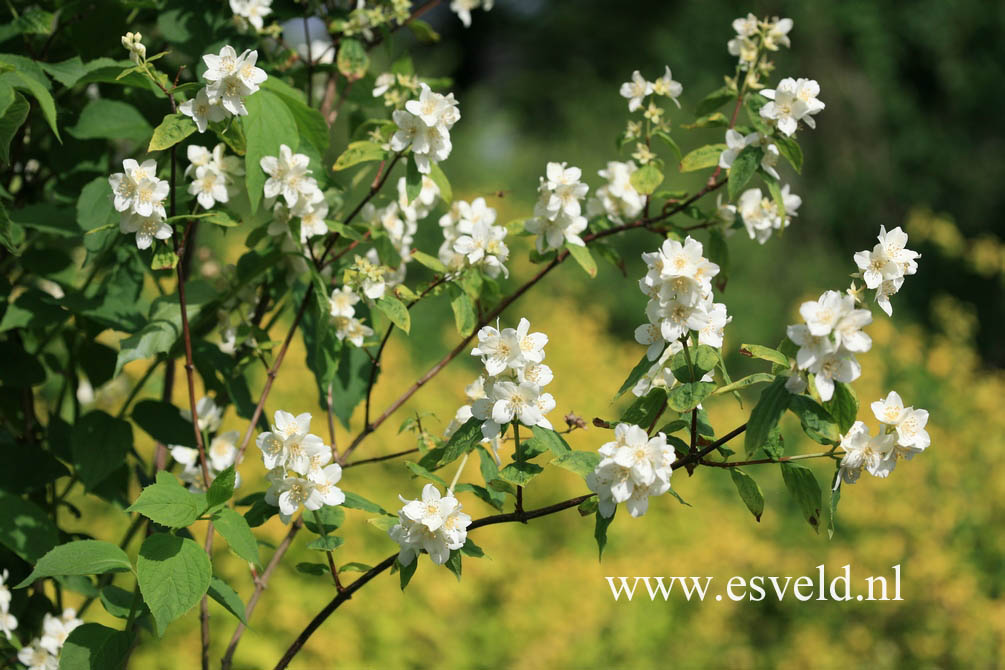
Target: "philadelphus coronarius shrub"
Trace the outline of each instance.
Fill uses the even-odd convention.
[[[850,287],[814,287],[776,348],[743,343],[740,353],[763,361],[766,369],[733,381],[725,365],[724,337],[733,328],[726,288],[729,236],[755,254],[811,210],[785,181],[803,166],[799,137],[825,121],[825,86],[807,77],[777,76],[772,58],[790,43],[791,19],[738,18],[726,48],[737,59],[734,71],[692,111],[681,101],[688,75],[662,63],[641,63],[617,91],[628,108],[618,147],[600,166],[573,165],[557,156],[513,188],[536,189],[536,205],[523,218],[504,224],[488,199],[454,200],[448,175],[454,125],[465,122],[448,80],[432,77],[405,54],[386,68],[375,67],[370,54],[408,28],[423,40],[437,37],[421,16],[439,1],[363,0],[316,15],[292,14],[266,0],[232,0],[168,19],[138,7],[128,15],[134,29],[121,38],[95,34],[115,57],[50,59],[67,16],[31,9],[3,28],[32,46],[31,57],[0,53],[0,156],[7,176],[0,196],[2,393],[0,439],[11,474],[0,479],[5,565],[0,582],[0,637],[5,668],[121,667],[136,644],[148,644],[199,604],[205,668],[215,654],[227,669],[264,590],[292,543],[303,542],[320,560],[299,565],[331,598],[278,662],[283,669],[334,610],[383,572],[397,572],[403,589],[423,562],[446,566],[460,578],[462,561],[483,556],[471,534],[489,524],[520,522],[574,508],[591,517],[601,552],[619,507],[640,518],[655,498],[674,491],[674,471],[728,467],[743,504],[759,520],[765,501],[748,467],[777,466],[800,514],[818,530],[824,489],[830,493],[827,529],[833,534],[840,489],[867,474],[881,478],[929,447],[928,414],[893,391],[870,405],[876,428],[861,419],[854,384],[870,346],[874,305],[890,316],[895,295],[920,265],[904,231],[878,226],[878,239],[849,257]],[[612,239],[637,229],[663,237],[641,256],[646,270],[632,279],[648,301],[633,330],[641,359],[613,395],[631,400],[619,416],[593,418],[594,449],[573,451],[562,436],[588,425],[547,389],[554,377],[590,374],[582,369],[552,369],[545,361],[550,335],[513,310],[515,301],[570,257],[593,278],[599,258],[621,265]],[[389,338],[411,333],[413,311],[434,300],[450,304],[460,341],[387,407],[376,407],[372,395]],[[421,412],[400,424],[418,445],[382,453],[369,438],[454,359],[469,355],[482,366],[478,378],[455,392],[459,409],[445,430]],[[303,344],[318,405],[265,409],[289,348],[299,338]],[[373,567],[352,561],[341,531],[348,514],[365,515],[389,554]],[[77,509],[69,494],[123,516],[123,539],[62,530]],[[742,426],[712,426],[706,407],[754,386],[761,393]],[[417,481],[398,491],[370,490],[364,464],[400,458]],[[550,466],[583,480],[583,495],[557,502],[534,479]],[[787,454],[777,424],[790,410],[822,452]],[[208,597],[233,614],[235,631],[224,649],[211,648]],[[199,235],[214,227],[224,228],[240,255],[226,261],[195,245]],[[682,127],[721,128],[724,141],[681,152]],[[276,515],[288,529],[284,540],[263,557],[255,529]],[[225,580],[214,569],[220,535],[248,572]],[[454,0],[448,6],[466,27],[491,0]],[[803,459],[832,460],[834,478],[823,488]],[[701,172],[704,186],[692,193],[674,189],[675,173]],[[518,277],[511,257],[528,252],[536,270]],[[205,26],[218,42],[204,48],[187,25]],[[157,445],[152,458],[136,448],[138,429]],[[93,623],[97,602],[120,624]],[[357,434],[348,433],[353,414],[364,418]],[[742,434],[744,456],[727,446]],[[600,392],[606,381],[582,377]]]

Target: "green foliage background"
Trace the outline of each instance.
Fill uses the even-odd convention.
[[[747,468],[766,492],[767,511],[758,525],[744,508],[724,471],[677,472],[674,487],[693,507],[660,497],[642,519],[617,518],[603,563],[597,563],[591,523],[572,512],[528,524],[495,527],[472,534],[490,559],[466,561],[463,581],[424,560],[404,595],[393,577],[382,576],[358,595],[317,633],[293,667],[524,667],[528,668],[710,666],[753,667],[995,667],[1005,659],[1005,489],[1000,471],[1005,464],[1003,312],[1002,127],[1005,7],[982,2],[698,3],[501,0],[491,13],[476,12],[467,32],[443,9],[429,17],[445,39],[414,53],[420,73],[455,77],[463,117],[453,133],[454,153],[445,166],[458,198],[487,197],[505,221],[528,215],[546,160],[567,160],[591,176],[617,156],[613,139],[623,127],[625,105],[616,88],[636,67],[652,78],[668,63],[685,87],[685,109],[716,85],[733,64],[725,49],[730,20],[748,11],[794,18],[793,47],[776,55],[777,74],[817,78],[828,109],[818,117],[818,131],[801,133],[807,168],[792,184],[805,201],[793,226],[762,248],[738,234],[729,240],[734,267],[725,299],[733,316],[723,351],[735,351],[741,342],[777,343],[800,301],[845,284],[853,251],[869,247],[880,224],[906,227],[922,256],[920,269],[894,300],[895,317],[872,325],[875,348],[861,359],[866,373],[856,387],[867,423],[867,403],[894,388],[910,403],[930,410],[933,447],[884,481],[869,478],[844,489],[835,538],[815,534],[800,518],[774,467]],[[592,283],[572,264],[562,267],[513,309],[552,337],[548,352],[559,413],[573,411],[589,419],[614,414],[609,398],[641,352],[631,336],[646,302],[634,283],[642,268],[637,255],[657,239],[638,236],[617,242],[627,260],[627,279],[607,264]],[[842,603],[612,602],[604,575],[709,575],[721,586],[731,575],[810,575],[821,562],[832,572],[851,562],[853,575],[887,574],[898,562],[903,568],[904,602]],[[237,668],[271,666],[289,641],[330,597],[328,581],[292,570],[297,562],[319,560],[299,543],[275,576],[237,654]],[[381,408],[457,341],[444,300],[413,315],[413,332],[434,332],[441,340],[393,338],[374,402]],[[145,637],[132,662],[139,668],[189,668],[198,664],[198,620],[192,615],[171,626],[163,640]],[[421,487],[399,462],[346,471],[345,484],[389,508]],[[109,1],[68,35],[86,60],[112,53],[127,26],[123,9]],[[323,418],[298,339],[268,404]],[[444,425],[463,398],[463,387],[478,373],[474,363],[458,361],[402,411],[434,411]],[[351,513],[339,561],[378,561],[394,547],[380,532]],[[544,474],[528,489],[529,505],[541,505],[583,492],[581,483],[564,471]],[[66,152],[53,152],[51,170],[80,171],[78,190],[110,164],[88,165],[88,142],[66,138]],[[111,539],[124,519],[92,501],[70,499],[84,512],[75,529]],[[367,443],[362,455],[379,455],[414,446],[392,421]],[[717,432],[726,432],[746,416],[730,398],[708,407]],[[244,238],[212,232],[200,243],[231,261]],[[250,591],[241,560],[222,556],[222,571],[246,598]],[[214,645],[221,649],[232,631],[230,616],[213,603]],[[592,428],[569,435],[573,449],[595,449],[608,435]],[[675,134],[685,150],[720,138],[714,130]],[[193,24],[188,45],[195,56],[214,38]],[[811,450],[794,425],[785,426],[790,453]],[[105,388],[97,403],[113,412],[122,390]],[[435,250],[439,230],[420,230],[417,247]],[[188,25],[161,17],[151,39]],[[243,474],[249,492],[262,478],[251,458]],[[729,362],[736,378],[752,364],[734,354]],[[161,101],[151,101],[143,116],[156,126]],[[277,543],[285,529],[273,518],[265,532]],[[521,259],[513,275],[527,277],[534,268]],[[246,427],[231,412],[223,429]],[[490,509],[473,500],[476,518]],[[825,482],[830,465],[815,468]],[[143,367],[125,369],[134,381]],[[184,404],[181,384],[174,402]]]

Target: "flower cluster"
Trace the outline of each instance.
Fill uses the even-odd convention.
[[[478,344],[470,353],[480,357],[485,368],[485,374],[479,380],[485,396],[472,403],[472,415],[483,422],[482,435],[490,440],[500,434],[502,426],[516,420],[527,426],[553,427],[545,416],[556,407],[552,394],[542,392],[542,388],[553,380],[552,370],[543,363],[548,337],[542,333],[529,333],[530,323],[523,317],[516,329],[510,328],[500,330],[490,326],[483,327],[477,332]]]
[[[0,574],[0,632],[6,636],[8,640],[12,639],[12,632],[17,629],[18,622],[15,616],[9,612],[10,603],[12,598],[12,594],[7,584],[9,577],[9,572],[5,567]]]
[[[797,216],[797,212],[802,203],[801,197],[791,192],[789,185],[785,184],[781,187],[780,192],[782,201],[781,205],[769,195],[763,194],[759,187],[748,189],[741,194],[736,209],[741,217],[750,239],[756,239],[758,243],[763,244],[769,239],[774,231],[779,231],[789,226],[793,217]]]
[[[195,97],[182,103],[178,108],[179,112],[193,119],[200,133],[205,132],[209,122],[221,122],[230,115],[248,115],[243,99],[259,90],[260,85],[268,78],[265,71],[255,66],[258,56],[257,51],[245,50],[239,57],[232,46],[223,46],[218,55],[207,54],[202,57],[208,69],[202,76],[209,84],[198,91]]]
[[[605,518],[613,517],[617,503],[625,503],[632,517],[642,516],[647,510],[649,497],[663,494],[669,490],[673,464],[676,459],[676,454],[673,448],[667,444],[666,437],[662,432],[651,438],[644,429],[636,425],[622,423],[615,426],[615,440],[600,447],[599,452],[603,458],[586,479],[587,486],[597,494],[598,512]]]
[[[452,550],[457,550],[464,546],[466,539],[466,530],[471,522],[471,517],[461,511],[463,505],[448,491],[443,497],[434,484],[425,484],[421,499],[409,500],[399,496],[404,505],[398,512],[399,522],[388,530],[389,535],[400,547],[398,562],[402,565],[410,565],[422,551],[426,551],[435,564],[442,565],[449,559]]]
[[[745,136],[733,129],[727,129],[725,136],[725,140],[727,147],[720,155],[718,166],[724,169],[729,169],[737,156],[743,149],[749,146],[760,146],[763,151],[760,166],[763,171],[776,179],[781,179],[775,167],[781,154],[771,138],[759,132],[752,132]]]
[[[598,189],[588,203],[587,209],[589,216],[606,215],[611,222],[620,224],[633,219],[641,214],[645,205],[645,197],[639,193],[632,185],[630,181],[631,176],[638,168],[632,161],[624,162],[611,161],[607,163],[606,169],[598,171],[598,175],[608,182]]]
[[[927,410],[905,407],[901,398],[894,390],[883,399],[872,403],[871,408],[882,428],[875,436],[871,436],[865,423],[857,420],[842,438],[840,445],[844,452],[840,465],[840,477],[836,479],[834,489],[843,481],[849,484],[855,483],[864,469],[873,476],[884,478],[892,472],[898,459],[911,460],[914,455],[923,451],[930,445],[930,437],[925,429],[929,416]]]
[[[480,197],[471,202],[457,200],[453,203],[450,210],[438,220],[445,239],[438,250],[438,258],[451,271],[459,271],[467,267],[479,267],[490,277],[495,278],[501,273],[508,277],[508,270],[505,265],[509,257],[509,249],[504,241],[507,234],[506,227],[495,225],[497,213],[495,209],[488,206],[484,198]]]
[[[871,348],[872,340],[861,328],[872,322],[872,315],[869,310],[855,309],[855,301],[852,296],[831,290],[823,293],[818,300],[804,302],[798,310],[806,323],[787,326],[787,337],[799,346],[796,358],[798,369],[813,373],[816,390],[825,402],[833,397],[835,382],[850,383],[861,375],[861,367],[854,354],[867,352]],[[795,394],[805,390],[805,382],[800,375],[793,375],[787,383],[787,388]]]
[[[184,174],[186,178],[194,178],[187,191],[196,197],[199,205],[208,210],[218,203],[226,203],[237,193],[239,185],[236,178],[245,174],[242,161],[234,156],[225,156],[225,144],[219,143],[212,150],[196,145],[190,145],[187,149],[187,156],[190,163]]]
[[[536,244],[537,251],[541,253],[560,248],[567,242],[579,246],[586,246],[579,234],[587,228],[587,220],[582,214],[582,202],[590,187],[580,181],[582,173],[578,167],[567,167],[566,163],[549,162],[546,167],[546,177],[541,177],[538,191],[539,197],[534,210],[534,217],[526,222],[525,227],[528,232],[537,235]]]
[[[222,471],[235,464],[237,453],[237,442],[240,436],[238,431],[227,431],[212,438],[207,449],[207,468],[209,472],[211,482]],[[168,445],[172,458],[183,466],[180,478],[192,492],[201,492],[205,490],[199,458],[199,451],[194,448],[175,445]],[[236,475],[235,488],[240,485],[240,476]]]
[[[494,4],[494,0],[452,0],[450,6],[450,10],[457,14],[459,19],[461,20],[465,27],[469,27],[471,23],[471,11],[480,8],[486,11],[490,11]]]
[[[917,260],[921,254],[906,248],[908,236],[899,226],[888,232],[881,226],[877,244],[873,247],[872,251],[866,250],[855,253],[854,260],[860,271],[867,288],[875,290],[875,299],[880,308],[888,315],[892,315],[892,307],[890,297],[898,292],[903,284],[905,275],[914,275],[917,270]]]
[[[451,92],[446,96],[432,91],[427,84],[422,83],[419,99],[407,101],[404,110],[395,110],[391,116],[398,128],[390,140],[390,149],[399,152],[411,146],[414,159],[420,173],[429,174],[432,163],[438,163],[448,158],[452,148],[449,132],[452,127],[460,118],[457,102]]]
[[[757,88],[759,76],[771,72],[771,64],[759,59],[761,48],[776,52],[781,46],[790,47],[788,35],[794,24],[792,19],[775,17],[770,19],[759,20],[751,12],[745,17],[737,18],[731,23],[736,35],[728,41],[727,47],[729,54],[738,57],[738,69],[747,73],[746,83]]]
[[[336,463],[329,464],[332,458],[332,451],[321,438],[309,433],[311,416],[308,412],[297,416],[277,409],[271,431],[261,432],[255,441],[262,453],[265,466],[269,471],[267,478],[270,484],[264,499],[269,505],[278,506],[282,523],[288,523],[301,505],[307,510],[316,510],[326,505],[333,506],[343,504],[346,495],[335,485],[341,480],[342,468]]]
[[[796,132],[799,121],[803,121],[809,128],[815,128],[815,121],[812,117],[824,109],[826,105],[817,98],[820,92],[819,84],[815,80],[784,78],[779,83],[776,89],[763,89],[760,94],[770,100],[760,110],[760,116],[775,124],[779,130],[787,136],[791,136]]]
[[[272,13],[271,6],[273,0],[230,0],[230,8],[238,22],[239,27],[244,28],[250,23],[258,32],[262,30],[264,26],[264,18]]]
[[[85,623],[77,617],[76,610],[69,608],[65,608],[60,616],[54,616],[48,612],[44,614],[42,629],[43,633],[41,637],[33,640],[18,651],[17,656],[18,660],[30,670],[56,670],[59,666],[59,659],[60,653],[67,639],[72,631]]]
[[[131,60],[135,63],[140,64],[146,57],[146,48],[141,41],[142,37],[141,33],[127,32],[121,39],[122,46],[129,51]]]
[[[641,73],[637,70],[633,72],[631,81],[622,84],[619,91],[621,96],[629,100],[628,107],[630,112],[634,112],[642,108],[645,98],[651,95],[666,97],[670,98],[679,108],[680,104],[678,99],[683,90],[683,85],[674,80],[669,66],[665,66],[665,71],[663,76],[651,82],[642,77]]]
[[[713,302],[711,281],[719,272],[719,266],[704,258],[702,244],[689,236],[683,243],[670,239],[664,241],[660,250],[641,255],[649,270],[639,283],[641,291],[650,298],[645,312],[649,321],[635,330],[636,341],[649,347],[648,356],[650,360],[658,359],[665,345],[685,337],[692,330],[698,333],[699,343],[718,348],[722,346],[723,329],[730,320],[724,304]]]
[[[362,320],[355,317],[355,306],[360,300],[359,296],[351,289],[347,287],[333,290],[330,299],[330,312],[337,337],[341,341],[347,339],[356,347],[361,347],[365,338],[373,335],[374,331],[362,323]]]
[[[166,221],[166,211],[163,203],[170,191],[170,184],[156,176],[157,169],[156,160],[150,159],[139,165],[135,159],[124,159],[123,164],[123,172],[112,174],[108,179],[113,192],[113,203],[115,210],[120,213],[120,231],[127,234],[135,234],[136,245],[140,249],[148,249],[155,239],[169,239],[172,234],[172,228]]]
[[[383,98],[385,105],[396,109],[403,107],[407,100],[421,90],[421,81],[413,74],[385,72],[375,78],[372,94],[373,98]]]
[[[268,176],[264,186],[264,194],[267,201],[273,208],[275,217],[268,230],[271,235],[289,235],[289,221],[295,217],[300,217],[300,241],[305,244],[310,238],[326,234],[328,230],[325,218],[328,212],[328,206],[315,178],[312,177],[307,154],[294,154],[288,145],[282,144],[278,156],[265,156],[260,159],[260,167]],[[275,202],[280,196],[283,202]]]

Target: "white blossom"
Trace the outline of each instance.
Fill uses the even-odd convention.
[[[222,121],[228,117],[228,110],[223,107],[219,100],[211,101],[208,90],[205,86],[197,92],[196,96],[180,104],[177,111],[193,119],[200,133],[205,132],[209,123]]]
[[[632,220],[641,214],[645,204],[645,197],[639,193],[631,184],[630,180],[631,176],[638,168],[632,161],[624,162],[611,161],[607,163],[606,169],[598,171],[598,175],[608,182],[598,189],[588,203],[588,212],[591,217],[603,214],[612,222],[619,224]]]
[[[642,105],[644,98],[652,93],[652,84],[642,77],[640,72],[637,70],[632,73],[632,77],[631,81],[623,83],[620,88],[620,95],[629,100],[628,107],[630,112],[637,111]]]
[[[397,110],[391,115],[398,128],[390,140],[391,150],[400,152],[411,146],[414,160],[420,173],[429,175],[432,163],[439,163],[448,157],[452,148],[449,132],[460,116],[453,94],[443,95],[432,91],[427,84],[421,83],[419,98],[407,101],[404,110]]]
[[[817,99],[820,90],[816,80],[784,78],[779,83],[776,89],[764,89],[759,93],[770,101],[760,109],[760,116],[775,123],[780,131],[790,137],[796,132],[799,122],[802,121],[811,128],[815,128],[815,122],[812,116],[823,110],[826,105]]]
[[[683,91],[683,86],[672,78],[671,70],[669,66],[665,66],[665,72],[663,76],[653,81],[650,85],[652,94],[660,96],[669,97],[680,109],[680,103],[678,99]]]
[[[450,10],[457,14],[458,18],[461,20],[465,27],[469,27],[471,23],[471,11],[481,8],[485,11],[490,11],[494,4],[494,0],[451,0]]]
[[[440,491],[433,484],[425,484],[420,500],[409,500],[399,496],[404,505],[398,512],[399,522],[389,530],[389,535],[400,547],[398,560],[401,565],[410,565],[422,551],[426,551],[435,564],[442,565],[448,560],[451,551],[460,549],[466,541],[466,528],[471,524],[471,517],[463,512],[461,503],[449,492],[441,497]]]
[[[251,24],[257,31],[261,31],[264,26],[264,18],[271,13],[271,6],[272,0],[230,0],[230,7],[232,12],[237,16]]]
[[[868,428],[862,421],[856,421],[845,435],[841,438],[840,447],[845,451],[840,464],[840,479],[835,484],[836,489],[841,480],[849,484],[855,484],[864,468],[871,475],[881,478],[889,476],[896,464],[893,452],[895,445],[895,435],[888,433],[880,433],[871,437]]]
[[[644,429],[636,425],[622,423],[615,426],[615,440],[600,447],[601,460],[594,470],[586,478],[587,486],[597,494],[598,510],[602,516],[609,518],[613,516],[617,504],[625,503],[631,516],[637,517],[642,515],[648,510],[648,497],[662,494],[669,490],[676,455],[672,447],[667,444],[666,437],[662,432],[650,438]]]

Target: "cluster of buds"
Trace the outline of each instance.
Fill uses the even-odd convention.
[[[132,61],[139,64],[146,59],[146,47],[141,43],[142,35],[138,32],[127,32],[121,39],[122,46],[130,52],[130,57]]]
[[[790,47],[788,35],[794,25],[792,19],[778,17],[759,19],[750,12],[746,17],[738,18],[731,24],[736,34],[727,44],[729,54],[738,57],[738,72],[745,72],[745,85],[755,90],[764,86],[759,82],[774,70],[774,64],[763,56],[765,51],[777,51],[781,46]],[[737,78],[727,78],[727,86],[737,88],[740,83]]]

